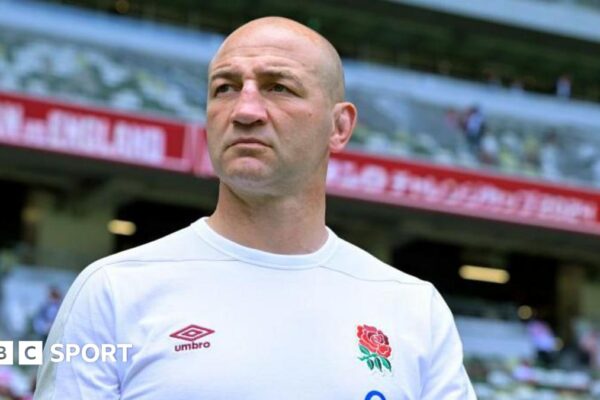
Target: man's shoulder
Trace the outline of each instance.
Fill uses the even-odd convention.
[[[91,264],[87,269],[95,269],[109,266],[130,265],[148,264],[191,261],[198,261],[216,259],[223,256],[218,251],[211,247],[198,235],[194,231],[192,226],[188,226],[177,231],[147,243],[110,255],[100,259]]]
[[[431,283],[420,279],[404,272],[380,260],[376,257],[365,250],[353,244],[342,239],[338,239],[340,240],[338,257],[335,257],[331,264],[332,267],[345,272],[357,278],[361,279],[379,281],[389,281],[404,285],[410,285],[420,287],[430,291],[433,287]]]

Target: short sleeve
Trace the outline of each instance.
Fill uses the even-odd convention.
[[[476,396],[468,376],[463,365],[463,355],[462,344],[450,310],[437,290],[433,289],[432,297],[431,312],[430,353],[427,372],[422,391],[421,400],[475,400]]]
[[[94,350],[89,351],[87,360],[80,356],[74,357],[69,361],[53,362],[52,358],[58,358],[49,350],[56,345],[77,345],[81,349],[85,345],[94,345],[96,349],[101,349],[103,344],[116,345],[114,305],[108,277],[102,266],[92,264],[79,275],[67,293],[54,322],[44,349],[44,357],[43,364],[38,371],[37,386],[33,400],[116,400],[120,397],[118,373],[118,363],[123,361],[117,353],[114,361],[107,358],[90,362],[94,356]],[[63,347],[62,354],[66,354]]]

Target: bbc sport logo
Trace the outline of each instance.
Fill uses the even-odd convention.
[[[57,363],[66,362],[68,363],[74,360],[81,360],[86,363],[105,362],[127,362],[129,358],[129,350],[134,346],[131,344],[84,344],[86,345],[56,343],[50,346],[50,362]],[[18,365],[42,365],[44,361],[43,345],[43,341],[18,341]],[[15,363],[14,354],[14,341],[0,341],[0,365],[12,365]]]

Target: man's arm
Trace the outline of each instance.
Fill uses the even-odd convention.
[[[476,396],[463,365],[463,354],[462,345],[450,310],[437,290],[433,289],[431,308],[430,356],[420,400],[475,400]]]
[[[50,351],[54,344],[83,346],[87,344],[94,344],[100,348],[100,344],[115,344],[115,318],[113,306],[113,299],[108,278],[104,269],[97,264],[93,264],[81,273],[70,288],[62,304],[53,325],[44,348],[44,362],[38,371],[37,386],[33,400],[118,400],[120,395],[118,373],[118,362],[104,362],[100,359],[95,362],[85,362],[80,355],[72,358],[70,361],[52,362],[51,357],[57,358]],[[90,351],[89,356],[95,355]],[[63,346],[62,353],[66,353]]]

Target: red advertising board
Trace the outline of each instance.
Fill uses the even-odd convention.
[[[519,178],[485,174],[461,169],[397,159],[391,159],[350,152],[333,155],[330,163],[327,180],[328,192],[335,195],[409,207],[518,223],[562,229],[585,233],[600,234],[600,192],[525,180]]]
[[[83,106],[0,92],[0,144],[31,148],[80,156],[184,172],[190,172],[192,167],[195,133],[192,127],[185,124],[156,118],[129,114]]]

